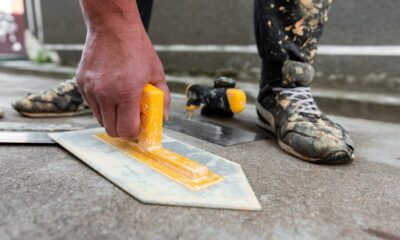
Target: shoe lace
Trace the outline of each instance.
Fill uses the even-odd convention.
[[[276,87],[278,88],[273,88],[273,91],[279,92],[281,94],[287,96],[292,103],[296,112],[304,114],[310,114],[318,116],[322,115],[321,114],[321,112],[318,107],[310,92],[310,88],[308,87],[304,87],[286,88]]]

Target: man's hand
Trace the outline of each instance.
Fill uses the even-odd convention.
[[[124,4],[136,4],[135,1],[125,1],[81,0],[88,29],[88,33],[84,50],[77,74],[78,85],[85,99],[94,112],[99,123],[104,126],[108,134],[113,137],[120,137],[130,140],[136,139],[140,131],[140,102],[143,89],[146,84],[150,83],[164,91],[164,120],[168,119],[170,96],[165,78],[163,66],[152,45],[150,40],[141,23],[136,7],[132,9],[131,5],[124,6]],[[114,8],[120,8],[121,12],[128,9],[127,13],[121,17],[117,14],[107,12]],[[130,20],[131,12],[135,12]]]

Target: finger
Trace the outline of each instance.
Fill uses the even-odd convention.
[[[106,130],[107,134],[112,137],[118,137],[118,134],[116,128],[116,106],[112,104],[103,101],[99,101],[100,109],[101,111],[102,121]]]
[[[140,97],[136,101],[132,101],[128,103],[122,103],[117,106],[117,110],[116,119],[117,117],[116,129],[118,136],[127,140],[136,140],[140,132],[140,128],[141,124],[140,119]]]
[[[166,80],[159,82],[155,84],[154,84],[157,88],[161,89],[164,93],[164,109],[163,113],[164,121],[168,121],[169,120],[169,116],[170,102],[171,98],[170,93]]]
[[[84,83],[82,76],[81,78],[79,73],[76,77],[76,83],[78,87],[79,91],[81,94],[84,100],[88,103],[88,101],[84,90],[84,86],[83,81]]]
[[[88,105],[90,106],[96,117],[96,118],[101,126],[104,126],[102,117],[101,112],[101,110],[98,103],[96,99],[89,91],[85,91],[85,94]]]

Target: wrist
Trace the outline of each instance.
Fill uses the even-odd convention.
[[[104,32],[109,33],[130,33],[128,32],[136,33],[144,29],[140,17],[137,13],[131,12],[133,13],[113,14],[109,14],[90,19],[89,21],[86,21],[87,30],[89,34],[95,34]]]

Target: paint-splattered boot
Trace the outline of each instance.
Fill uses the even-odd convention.
[[[68,80],[60,84],[62,85],[59,87],[35,94],[30,93],[25,97],[17,101],[12,104],[13,108],[23,116],[36,118],[41,117],[64,117],[81,115],[90,114],[91,112],[90,108],[84,101],[79,91],[75,80]]]
[[[259,126],[272,132],[276,135],[280,147],[285,151],[303,160],[315,163],[326,164],[335,164],[348,163],[354,160],[354,151],[353,144],[348,134],[339,124],[335,123],[326,117],[319,109],[311,95],[309,85],[314,77],[314,70],[311,65],[299,62],[291,61],[287,61],[283,67],[283,80],[280,86],[267,86],[260,94],[257,101],[257,110],[259,117]]]

